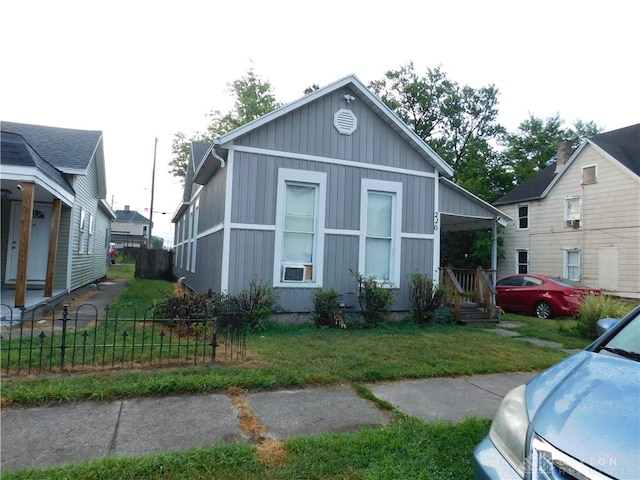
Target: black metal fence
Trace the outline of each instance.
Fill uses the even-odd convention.
[[[134,368],[146,366],[210,365],[222,362],[236,362],[245,358],[247,326],[245,313],[236,308],[230,308],[207,313],[196,319],[182,318],[156,318],[156,313],[153,309],[146,311],[140,319],[135,308],[127,304],[100,312],[92,304],[83,304],[72,310],[66,304],[57,310],[47,304],[20,316],[22,320],[6,323],[0,331],[0,367],[3,373],[9,375],[56,372],[90,371],[96,369]],[[11,308],[3,304],[3,310],[11,312]]]

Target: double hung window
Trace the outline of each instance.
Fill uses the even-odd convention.
[[[361,197],[361,222],[359,271],[368,277],[373,277],[380,282],[387,285],[398,287],[400,282],[400,243],[401,225],[402,183],[363,179]]]
[[[321,172],[302,171],[287,169],[280,169],[278,187],[276,230],[276,244],[274,276],[274,285],[287,286],[317,286],[321,284],[322,272],[325,192],[326,188],[326,174]]]

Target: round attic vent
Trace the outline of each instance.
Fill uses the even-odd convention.
[[[343,109],[339,109],[334,115],[334,125],[338,132],[345,135],[351,135],[357,128],[357,118],[351,110]]]

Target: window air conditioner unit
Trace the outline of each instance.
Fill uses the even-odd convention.
[[[305,279],[305,272],[306,270],[305,265],[284,265],[282,273],[282,282],[303,282]]]

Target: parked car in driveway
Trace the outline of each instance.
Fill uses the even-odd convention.
[[[603,319],[598,322],[598,330],[604,333],[585,350],[564,360],[535,377],[528,383],[512,390],[505,396],[493,421],[489,434],[476,448],[474,454],[474,476],[475,480],[498,479],[556,480],[639,479],[640,473],[640,304],[621,320]]]
[[[580,303],[586,295],[601,295],[600,290],[591,288],[579,282],[563,278],[534,274],[517,274],[500,279],[496,284],[496,304],[506,311],[516,312],[535,315],[540,318],[552,318],[556,316],[570,316],[575,314],[579,311]]]

